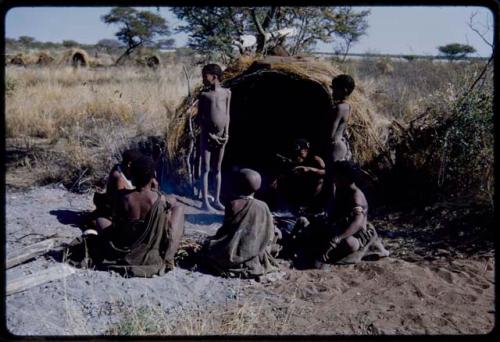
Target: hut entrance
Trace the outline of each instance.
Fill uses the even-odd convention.
[[[223,166],[224,171],[229,171],[236,167],[249,167],[261,172],[264,176],[274,172],[277,166],[277,153],[287,155],[294,140],[298,138],[305,138],[311,142],[312,152],[325,157],[329,139],[329,130],[331,126],[331,98],[324,86],[312,80],[299,79],[291,75],[272,70],[245,76],[231,85],[232,96],[231,105],[230,137],[226,150]]]
[[[78,52],[77,52],[73,54],[72,59],[72,66],[75,67],[83,67],[87,66],[87,63],[84,55]]]
[[[159,66],[160,62],[158,57],[154,56],[150,56],[146,58],[146,65],[151,68],[157,68]]]

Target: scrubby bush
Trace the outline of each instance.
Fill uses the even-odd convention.
[[[476,204],[485,203],[492,205],[493,195],[493,97],[491,72],[486,74],[482,86],[470,89],[471,85],[478,74],[477,70],[472,73],[470,67],[462,70],[470,72],[457,77],[461,82],[456,81],[417,101],[420,111],[415,111],[395,125],[389,148],[392,155],[392,165],[389,170],[384,170],[383,176],[385,189],[390,193],[390,197],[399,201],[402,197],[426,204],[431,200],[456,198]],[[400,191],[404,188],[405,192]]]

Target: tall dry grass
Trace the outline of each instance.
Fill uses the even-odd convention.
[[[41,182],[58,181],[62,180],[67,184],[73,183],[83,170],[97,178],[104,177],[106,172],[119,154],[130,142],[133,137],[144,136],[164,135],[174,112],[181,100],[188,93],[187,82],[181,64],[169,64],[155,70],[139,67],[83,68],[75,69],[68,67],[6,67],[6,130],[7,146],[11,142],[23,140],[21,146],[34,145],[33,141],[42,141],[50,146],[43,157],[31,158],[30,165],[32,171],[44,170],[41,175],[36,176]],[[192,85],[200,81],[200,72],[197,67],[189,67]],[[54,163],[60,166],[54,168]]]

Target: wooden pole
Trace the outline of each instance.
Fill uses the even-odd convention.
[[[46,253],[51,250],[54,246],[57,240],[55,239],[47,239],[21,249],[14,254],[15,255],[6,260],[6,269],[8,269],[23,263],[31,259]]]
[[[66,264],[59,264],[57,265],[27,276],[19,277],[15,279],[11,280],[7,279],[6,294],[7,296],[16,293],[21,292],[42,284],[52,281],[64,278],[76,272],[76,269]]]

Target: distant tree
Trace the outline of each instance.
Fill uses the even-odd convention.
[[[97,51],[98,50],[103,50],[107,52],[109,54],[117,51],[123,47],[122,42],[121,44],[118,40],[112,39],[100,39],[96,44]]]
[[[139,11],[133,8],[127,7],[115,7],[107,14],[100,18],[107,24],[118,24],[120,28],[116,35],[119,41],[123,42],[127,48],[124,54],[119,57],[117,63],[125,56],[129,55],[138,47],[154,43],[157,37],[168,36],[171,34],[165,19],[159,15],[149,11]]]
[[[231,55],[231,47],[232,41],[241,35],[250,30],[250,25],[248,8],[242,7],[175,7],[171,10],[179,18],[187,23],[176,28],[178,32],[184,32],[189,34],[188,42],[188,46],[202,54],[210,56],[216,54]]]
[[[455,43],[451,43],[453,44],[448,44],[443,46],[439,46],[438,49],[444,56],[450,60],[460,59],[465,57],[467,55],[476,52],[476,51],[472,46],[463,44]]]
[[[62,43],[63,46],[67,48],[69,48],[79,46],[79,43],[73,40],[63,40]]]
[[[344,61],[353,44],[359,41],[360,37],[366,34],[366,32],[368,25],[366,18],[371,12],[368,10],[356,12],[350,7],[341,7],[334,11],[326,11],[325,14],[333,20],[335,24],[334,29],[334,33],[340,40],[336,47],[342,52],[343,56],[342,60]]]
[[[279,45],[287,48],[292,55],[309,50],[315,45],[317,41],[330,42],[334,39],[335,35],[349,41],[349,46],[359,38],[365,31],[367,26],[365,17],[370,13],[368,11],[356,12],[346,7],[339,8],[333,7],[291,7],[272,6],[268,7],[177,7],[172,10],[178,18],[186,22],[186,25],[180,26],[177,31],[189,33],[188,46],[203,54],[210,54],[214,52],[231,56],[232,42],[244,34],[251,34],[257,37],[256,52],[263,54],[275,46]],[[280,35],[285,29],[293,29],[294,34]]]
[[[27,47],[31,47],[36,40],[35,39],[35,38],[28,36],[20,36],[18,39],[18,41],[22,46]]]
[[[170,49],[175,47],[175,40],[172,38],[168,38],[170,39],[165,39],[159,40],[151,47],[154,47],[156,49]]]
[[[12,38],[5,37],[5,45],[6,49],[13,49],[17,48],[18,44],[18,41],[16,39]]]

